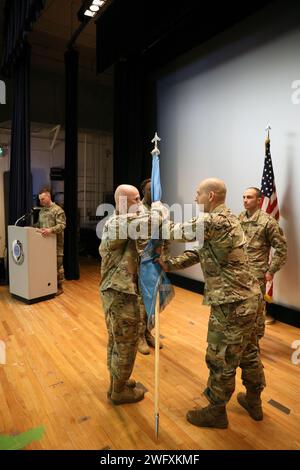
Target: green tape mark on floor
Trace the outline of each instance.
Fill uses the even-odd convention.
[[[0,435],[0,450],[17,450],[22,449],[33,441],[40,440],[44,433],[44,427],[40,425],[40,427],[33,429],[23,433],[21,433],[15,436],[4,435]]]

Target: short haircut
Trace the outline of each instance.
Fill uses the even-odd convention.
[[[256,187],[250,187],[246,189],[251,189],[255,190],[257,198],[261,198],[262,197],[262,193],[260,189]]]
[[[140,191],[143,195],[145,187],[150,181],[151,183],[151,178],[149,178],[144,180],[143,180],[141,184],[140,185]]]
[[[51,191],[49,187],[45,186],[46,187],[42,187],[39,192],[38,195],[40,195],[44,193],[49,193],[51,197]]]
[[[221,202],[221,201],[225,201],[226,195],[226,186],[223,180],[221,180],[217,178],[209,178],[205,180],[200,184],[200,185],[206,193],[209,193],[210,191],[214,192],[216,199],[217,200]]]

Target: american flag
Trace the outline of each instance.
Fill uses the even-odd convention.
[[[264,166],[261,184],[262,200],[261,205],[261,209],[265,212],[273,216],[277,221],[279,218],[279,210],[277,198],[275,182],[270,150],[270,141],[268,138],[265,143],[265,157]]]
[[[267,138],[265,144],[265,156],[263,172],[261,184],[262,199],[261,204],[261,209],[272,216],[277,220],[279,220],[279,209],[276,191],[275,181],[273,167],[271,158],[270,147],[270,140],[271,139]],[[273,282],[268,280],[266,287],[266,291],[265,298],[268,302],[272,302],[273,290]]]

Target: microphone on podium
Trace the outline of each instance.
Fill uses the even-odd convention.
[[[16,220],[15,224],[13,225],[17,226],[19,222],[26,220],[27,218],[28,217],[35,213],[35,211],[38,211],[42,208],[40,207],[32,207],[30,211],[31,212],[26,213]]]

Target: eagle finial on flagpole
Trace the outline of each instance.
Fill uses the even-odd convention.
[[[156,131],[154,137],[151,141],[153,144],[154,142],[154,148],[151,152],[152,155],[156,154],[158,155],[160,154],[160,150],[159,150],[157,145],[160,140],[161,142],[161,140],[158,135]]]
[[[270,140],[269,136],[269,132],[271,129],[270,125],[268,123],[268,125],[265,129],[265,130],[267,133],[267,140]]]

